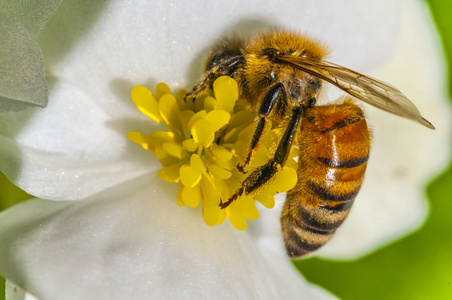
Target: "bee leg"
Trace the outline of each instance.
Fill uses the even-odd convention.
[[[240,64],[244,62],[243,56],[234,56],[227,59],[222,60],[212,66],[213,62],[209,62],[208,68],[204,74],[201,78],[195,85],[192,92],[187,93],[184,97],[184,101],[187,101],[187,99],[194,99],[200,94],[206,91],[210,87],[211,87],[216,79],[222,76],[227,75],[233,77],[233,73],[236,71]]]
[[[266,127],[267,127],[268,122],[266,118],[265,117],[261,117],[258,122],[257,126],[254,132],[253,136],[247,156],[245,160],[241,165],[240,162],[237,166],[237,170],[243,174],[246,174],[245,168],[247,167],[250,161],[252,156],[257,148],[259,144]]]
[[[284,165],[288,157],[302,113],[302,107],[295,107],[293,110],[292,116],[282,138],[279,143],[276,151],[274,157],[265,164],[261,166],[251,173],[243,182],[241,187],[225,202],[220,201],[220,207],[223,209],[230,205],[235,200],[243,194],[248,195],[265,184],[275,175],[278,170],[278,166]]]
[[[249,163],[262,138],[263,134],[268,123],[267,118],[266,118],[270,113],[280,97],[286,97],[286,93],[283,84],[279,82],[270,88],[266,94],[261,104],[259,111],[259,116],[261,117],[258,122],[257,126],[254,132],[247,156],[243,164],[238,164],[237,167],[238,171],[244,174],[246,173],[245,170]],[[284,99],[281,100],[284,101]]]
[[[202,93],[206,91],[221,74],[217,68],[208,71],[204,73],[204,74],[198,82],[194,86],[192,91],[185,94],[184,99],[185,103],[188,99],[192,99],[194,101],[197,96]]]

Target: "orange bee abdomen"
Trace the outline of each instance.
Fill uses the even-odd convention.
[[[287,251],[290,257],[298,257],[317,249],[331,239],[337,229],[345,219],[348,214],[362,184],[369,154],[370,146],[370,135],[363,112],[357,105],[350,101],[346,101],[343,105],[315,106],[306,110],[302,118],[301,130],[299,134],[298,142],[300,149],[300,154],[298,164],[298,183],[287,195],[281,218],[282,229]]]

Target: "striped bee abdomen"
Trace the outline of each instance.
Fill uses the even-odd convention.
[[[300,149],[300,154],[298,164],[298,183],[287,195],[281,218],[282,231],[288,255],[293,258],[299,257],[317,249],[331,239],[337,229],[342,223],[348,214],[362,184],[369,154],[370,146],[370,134],[362,110],[350,100],[341,105],[317,106],[307,109],[303,117],[298,142]]]

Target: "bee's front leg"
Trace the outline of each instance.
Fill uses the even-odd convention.
[[[210,87],[211,87],[213,83],[216,79],[222,75],[222,74],[218,68],[214,68],[216,69],[211,69],[205,72],[199,81],[194,86],[192,91],[185,94],[184,99],[185,103],[188,99],[190,99],[194,101],[197,96],[202,93],[206,91]]]
[[[233,56],[226,59],[219,60],[218,62],[211,62],[211,64],[205,72],[202,77],[195,85],[192,91],[188,93],[184,96],[184,100],[190,99],[194,100],[198,95],[208,90],[213,84],[216,79],[220,77],[225,75],[229,76],[234,77],[234,72],[236,72],[240,65],[244,63],[244,58],[241,56]]]

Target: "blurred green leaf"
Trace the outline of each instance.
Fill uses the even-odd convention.
[[[26,193],[14,185],[8,180],[4,174],[0,172],[0,211],[4,210],[13,205],[30,198],[31,196]],[[0,300],[5,300],[5,279],[0,276]]]
[[[45,107],[48,101],[48,87],[45,78],[45,67],[43,54],[40,47],[34,38],[26,28],[18,22],[1,14],[0,15],[0,42],[3,46],[0,49],[0,108],[5,111],[20,110],[32,105],[34,106]]]
[[[20,23],[36,38],[44,27],[48,23],[63,0],[47,0],[43,1],[27,0],[23,0],[19,1],[15,0],[2,0],[0,3],[0,13],[13,19]]]
[[[0,41],[2,45],[0,52],[0,109],[4,111],[11,111],[22,110],[30,106],[46,107],[48,100],[48,88],[45,78],[45,71],[44,58],[41,49],[35,39],[50,20],[63,0],[47,0],[43,1],[25,0],[18,1],[14,0],[2,0],[0,3]]]
[[[451,66],[452,50],[452,20],[451,16],[452,8],[452,2],[447,0],[428,0],[426,1],[429,5],[432,13],[436,24],[441,36],[443,44],[443,48],[445,52],[448,63],[449,94],[452,94],[452,78],[450,75]]]
[[[20,202],[32,197],[22,190],[10,182],[4,174],[0,172],[0,212]]]

